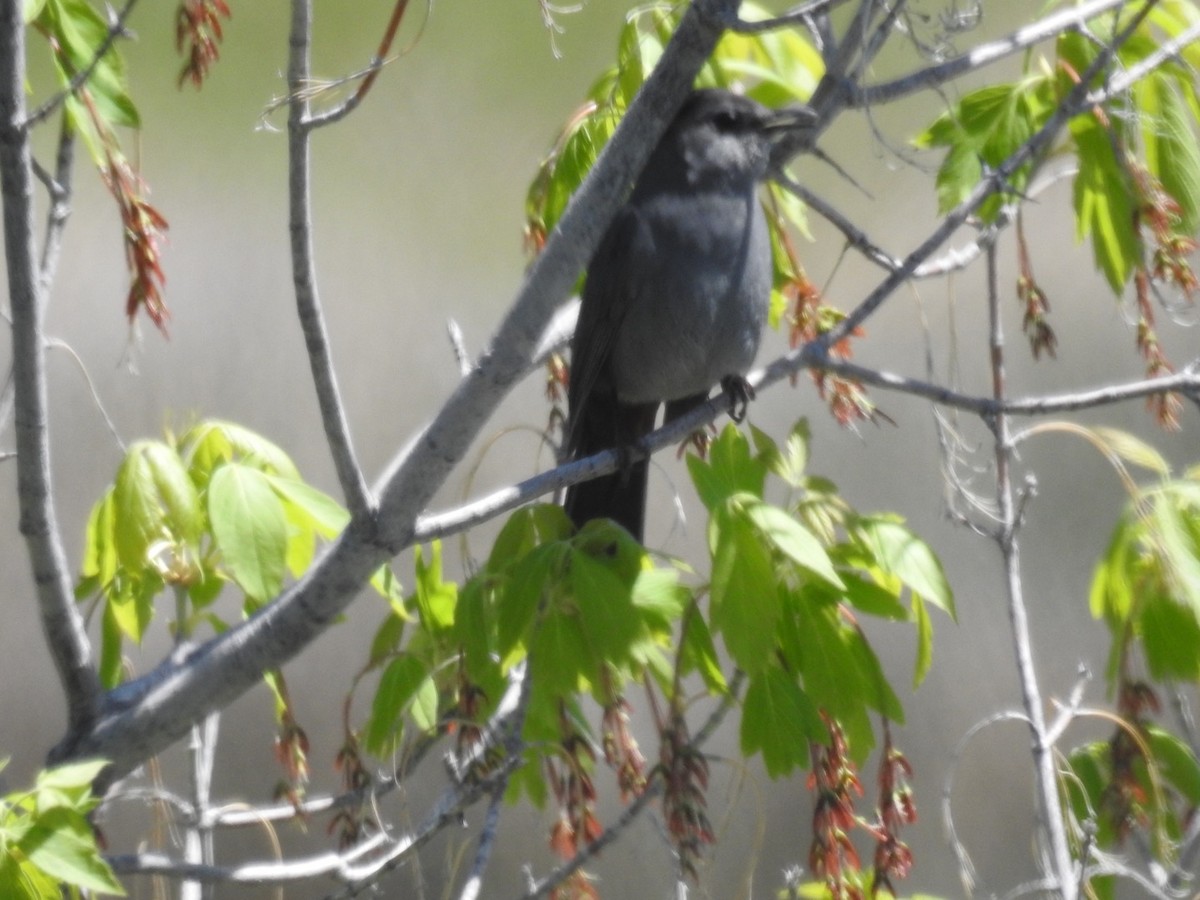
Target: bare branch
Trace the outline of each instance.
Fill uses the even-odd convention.
[[[342,104],[319,115],[310,117],[305,120],[304,125],[311,129],[333,124],[346,116],[358,106],[368,93],[382,68],[389,62],[388,54],[410,0],[395,0],[393,10],[379,47],[374,57],[366,69],[351,78],[362,78],[358,87]],[[296,97],[296,85],[291,85],[292,96]]]
[[[288,122],[290,227],[293,276],[298,315],[303,333],[326,437],[347,506],[354,516],[366,515],[374,504],[355,454],[332,360],[327,330],[316,284],[315,253],[312,241],[312,216],[310,182],[311,151],[307,101],[301,91],[309,77],[312,9],[310,0],[293,0],[288,79],[290,101]]]
[[[382,831],[343,853],[328,852],[288,861],[253,862],[229,867],[191,863],[152,853],[114,855],[106,858],[115,872],[122,875],[163,875],[177,879],[209,883],[252,884],[286,884],[326,876],[333,877],[352,885],[366,884],[386,868],[393,867],[447,826],[458,822],[463,811],[491,790],[500,774],[509,771],[505,769],[475,784],[447,789],[415,831],[392,840]]]
[[[1015,504],[1011,470],[1014,455],[1008,415],[1002,412],[993,419],[995,462],[995,487],[999,524],[996,540],[1002,559],[1014,651],[1023,707],[1030,726],[1035,782],[1038,799],[1038,822],[1042,838],[1049,842],[1049,875],[1057,884],[1057,890],[1065,900],[1074,900],[1078,890],[1078,881],[1065,828],[1054,760],[1054,749],[1049,737],[1035,665],[1021,570],[1018,531],[1020,520]],[[1007,394],[1003,349],[1004,341],[1000,312],[995,249],[993,244],[986,253],[990,356],[994,398],[1001,403]]]
[[[64,114],[61,122],[57,148],[54,174],[42,173],[39,166],[35,168],[46,187],[50,199],[41,256],[39,280],[42,293],[48,296],[58,265],[63,232],[71,211],[73,162],[75,142],[75,131]]]
[[[26,541],[45,639],[66,696],[69,730],[76,734],[88,728],[94,720],[100,687],[93,664],[91,648],[73,596],[68,564],[56,518],[51,478],[44,344],[44,299],[35,258],[32,159],[24,107],[25,50],[21,3],[0,3],[0,174],[9,294],[12,316],[11,328],[18,491],[19,528]]]
[[[849,104],[855,106],[867,106],[891,102],[919,91],[933,88],[1024,50],[1031,46],[1070,30],[1082,27],[1084,23],[1108,11],[1128,4],[1130,0],[1092,0],[1089,2],[1064,8],[1014,32],[1005,38],[974,47],[966,54],[926,68],[889,82],[871,86],[857,86],[849,90]]]

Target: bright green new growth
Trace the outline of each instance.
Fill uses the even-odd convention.
[[[13,792],[0,798],[0,895],[9,900],[59,900],[64,896],[79,898],[82,890],[102,895],[124,895],[125,891],[100,853],[92,826],[87,817],[100,801],[92,793],[92,785],[106,764],[104,760],[87,760],[40,771],[33,789]],[[6,758],[0,761],[0,771],[8,763]]]
[[[782,448],[758,430],[753,444],[731,425],[712,443],[708,460],[689,457],[689,470],[710,515],[708,530],[712,575],[706,584],[677,561],[657,561],[625,532],[608,522],[594,521],[575,534],[559,506],[530,506],[515,513],[504,526],[480,572],[460,587],[444,582],[436,543],[429,563],[418,553],[415,591],[404,606],[416,617],[407,646],[400,647],[401,610],[393,611],[381,628],[370,658],[385,669],[365,729],[367,749],[384,754],[397,746],[405,710],[419,731],[428,731],[446,714],[459,678],[482,687],[491,704],[480,712],[481,722],[495,707],[512,666],[528,660],[529,695],[524,742],[531,749],[558,741],[560,708],[578,709],[585,696],[606,707],[631,683],[650,677],[668,699],[677,696],[682,678],[697,673],[711,694],[728,690],[723,651],[750,678],[739,729],[746,754],[762,753],[769,773],[779,777],[807,763],[808,742],[829,737],[817,710],[825,710],[842,723],[860,760],[874,744],[870,710],[900,722],[903,710],[857,620],[861,615],[915,623],[918,637],[916,681],[927,671],[931,642],[926,602],[953,614],[953,598],[933,553],[896,518],[860,515],[846,505],[827,481],[806,475],[807,429],[801,424]],[[515,781],[537,801],[544,795],[540,768],[527,758]],[[770,503],[764,495],[781,481],[792,497],[784,506]],[[434,716],[430,701],[440,696],[442,705]]]

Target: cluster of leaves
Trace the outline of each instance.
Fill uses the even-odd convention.
[[[681,851],[712,837],[704,828],[701,791],[708,774],[689,764],[682,721],[684,681],[699,679],[715,697],[729,693],[731,665],[746,677],[739,729],[745,755],[760,754],[769,775],[778,778],[809,764],[809,747],[831,739],[825,716],[837,721],[854,758],[861,761],[875,743],[869,712],[902,722],[903,711],[857,619],[861,616],[914,623],[918,639],[915,680],[920,681],[929,666],[932,633],[929,603],[953,615],[953,600],[940,565],[929,549],[895,517],[857,514],[844,503],[828,481],[805,473],[809,439],[802,423],[782,446],[755,429],[752,442],[731,425],[712,442],[707,460],[689,456],[689,470],[709,514],[710,580],[699,585],[682,563],[659,564],[623,530],[607,521],[592,521],[576,533],[561,508],[542,504],[519,510],[508,520],[479,572],[460,586],[444,580],[439,547],[417,555],[415,591],[401,610],[394,608],[377,633],[370,659],[383,672],[363,732],[366,749],[382,755],[402,745],[409,724],[421,735],[448,723],[485,741],[481,724],[494,713],[513,668],[524,664],[527,696],[523,735],[527,758],[510,781],[510,799],[525,795],[540,807],[553,795],[572,797],[559,819],[573,825],[571,847],[580,848],[597,826],[586,795],[597,756],[585,748],[603,743],[606,759],[618,773],[629,764],[631,736],[623,734],[621,753],[610,752],[612,710],[624,711],[626,686],[641,682],[672,711],[657,719],[660,740],[670,744],[673,776],[661,766],[643,780],[663,778],[665,809],[679,809]],[[605,711],[604,742],[595,740],[586,712],[588,698]],[[771,475],[792,497],[782,506],[765,499]],[[552,761],[568,775],[550,779],[534,758]],[[637,793],[637,778],[621,782],[623,795]],[[464,718],[463,696],[474,697],[471,719]],[[585,789],[582,796],[567,790],[573,782]],[[557,846],[564,842],[562,826],[554,833]]]
[[[1200,805],[1200,762],[1193,747],[1156,720],[1162,710],[1159,685],[1200,685],[1200,466],[1173,478],[1169,465],[1152,447],[1126,433],[1104,428],[1085,429],[1072,425],[1068,430],[1083,436],[1111,461],[1132,495],[1097,566],[1089,593],[1092,614],[1106,623],[1113,637],[1106,677],[1116,704],[1115,712],[1098,714],[1113,725],[1112,737],[1078,746],[1069,753],[1069,775],[1063,782],[1071,817],[1070,828],[1080,845],[1091,842],[1102,851],[1114,852],[1136,831],[1148,839],[1141,842],[1166,872],[1171,870],[1181,838]],[[1116,881],[1111,875],[1091,879],[1089,888],[1100,898],[1115,897]],[[1128,471],[1131,465],[1150,471],[1159,479],[1148,487],[1137,487]]]
[[[1172,371],[1155,336],[1152,297],[1154,285],[1170,285],[1190,299],[1198,283],[1188,260],[1200,222],[1200,155],[1195,134],[1200,108],[1194,77],[1200,50],[1193,42],[1140,78],[1128,89],[1082,111],[1070,120],[1065,144],[1015,170],[1006,190],[990,197],[978,211],[983,221],[992,222],[1006,206],[1020,201],[1047,156],[1067,153],[1077,161],[1073,190],[1077,237],[1090,240],[1098,267],[1118,297],[1131,282],[1135,285],[1139,317],[1137,343],[1150,377]],[[1068,32],[1056,41],[1054,61],[1030,54],[1023,78],[1010,83],[992,84],[966,94],[915,139],[918,147],[948,149],[937,175],[938,206],[944,212],[960,204],[985,176],[998,167],[1047,122],[1124,26],[1120,20],[1107,18],[1091,23],[1092,33]],[[1197,8],[1188,0],[1158,3],[1097,78],[1138,66],[1197,20]],[[1025,325],[1035,355],[1053,350],[1056,339],[1047,321],[1048,300],[1036,282],[1027,250],[1022,251],[1018,295],[1027,308]],[[1156,398],[1155,407],[1160,423],[1176,428],[1180,402],[1174,398]]]
[[[79,898],[85,890],[91,894],[124,895],[124,890],[100,854],[95,835],[87,817],[100,801],[91,795],[91,786],[106,763],[93,760],[73,763],[41,771],[32,790],[17,791],[0,798],[0,895],[13,900],[59,900],[63,897]]]
[[[330,540],[344,529],[350,516],[337,502],[302,481],[294,464],[279,447],[248,430],[224,421],[203,421],[180,435],[131,444],[110,487],[92,509],[87,526],[77,597],[92,601],[101,618],[101,678],[108,687],[123,679],[123,642],[141,643],[167,590],[175,597],[173,629],[177,641],[192,638],[203,625],[215,633],[229,625],[214,603],[228,584],[238,588],[243,596],[242,613],[248,615],[281,592],[287,576],[299,577],[312,563],[318,539]],[[266,673],[266,681],[274,696],[279,733],[276,750],[289,782],[280,792],[293,795],[306,776],[306,739],[295,719],[281,672]],[[371,581],[378,591],[400,609],[400,590],[385,567]]]

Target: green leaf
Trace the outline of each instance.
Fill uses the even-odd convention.
[[[136,571],[151,567],[148,551],[155,542],[163,540],[173,543],[193,543],[197,540],[202,520],[199,497],[179,456],[174,449],[159,441],[142,441],[131,445],[118,470],[112,495],[116,550],[122,564]]]
[[[914,593],[937,606],[953,618],[956,618],[953,596],[941,565],[929,546],[902,524],[889,518],[875,517],[861,519],[856,523],[855,532],[864,550],[872,556],[875,563],[885,574],[896,577]]]
[[[124,895],[124,890],[100,855],[90,825],[81,813],[64,807],[55,807],[38,816],[35,822],[21,838],[18,848],[33,864],[50,876],[71,885],[105,894]]]
[[[350,515],[338,502],[328,495],[295,477],[278,475],[264,472],[264,479],[284,503],[289,512],[293,511],[311,523],[322,537],[329,539],[338,536],[350,522]]]
[[[0,853],[0,896],[14,900],[62,900],[63,888],[59,882],[42,872],[30,862],[19,860],[16,853]]]
[[[1089,605],[1094,618],[1104,618],[1111,628],[1122,628],[1133,607],[1133,592],[1128,569],[1129,553],[1135,541],[1133,523],[1128,515],[1123,515],[1119,520],[1107,549],[1095,569],[1089,595]]]
[[[712,635],[703,616],[693,615],[687,618],[680,649],[680,666],[682,673],[686,674],[692,671],[698,671],[710,692],[716,694],[725,694],[728,690],[728,685],[723,673]]]
[[[93,507],[86,526],[81,575],[87,578],[93,578],[101,588],[111,583],[116,575],[119,563],[115,535],[116,530],[115,507],[111,488]]]
[[[108,37],[108,24],[86,0],[55,0],[42,4],[38,20],[41,28],[53,36],[56,53],[52,56],[63,88],[78,74],[92,64],[97,52]],[[137,111],[127,91],[123,60],[115,47],[110,47],[107,53],[94,64],[87,84],[91,106],[107,127],[138,127],[140,123]]]
[[[251,600],[265,602],[279,593],[285,573],[288,535],[287,522],[282,503],[261,471],[240,463],[227,463],[214,472],[208,490],[208,512],[214,538],[233,579]]]
[[[422,548],[418,546],[414,551],[414,565],[416,577],[416,602],[422,624],[432,634],[443,633],[453,626],[458,594],[457,584],[443,580],[441,541],[434,540],[430,546],[430,559],[426,564]]]
[[[1194,807],[1200,803],[1200,763],[1186,742],[1154,725],[1147,725],[1146,736],[1151,748],[1151,755],[1160,768],[1165,779],[1169,783],[1184,796],[1190,805]]]
[[[82,788],[85,793],[89,792],[94,781],[109,764],[105,759],[90,759],[59,765],[39,773],[36,780],[35,791],[74,791]]]
[[[1200,227],[1200,151],[1194,130],[1194,123],[1180,94],[1176,80],[1161,72],[1151,72],[1140,84],[1136,96],[1142,98],[1153,93],[1156,114],[1147,114],[1144,104],[1141,125],[1147,166],[1179,206],[1180,230],[1193,235]]]
[[[844,598],[857,609],[874,616],[900,621],[908,618],[908,611],[900,602],[894,593],[879,585],[855,573],[842,571],[840,576],[845,587],[843,594]]]
[[[914,687],[920,686],[932,665],[933,645],[933,628],[931,619],[926,605],[919,595],[914,595],[912,609],[916,625],[917,643],[913,681]]]
[[[113,619],[121,634],[140,644],[153,617],[154,610],[153,601],[157,590],[162,584],[156,580],[146,582],[127,579],[122,583],[120,591],[110,596],[106,608],[111,611]]]
[[[811,439],[810,427],[806,419],[800,419],[794,426],[788,437],[785,445],[782,449],[766,433],[751,425],[751,433],[759,459],[765,464],[769,471],[782,479],[792,487],[800,487],[804,482],[809,456],[809,446]]]
[[[243,426],[220,420],[207,420],[196,425],[180,438],[181,454],[186,461],[194,482],[202,487],[220,466],[229,462],[239,462],[267,474],[278,475],[296,482],[301,481],[299,473],[291,459],[275,444]]]
[[[47,0],[24,0],[24,4],[22,13],[23,23],[28,24],[38,17],[41,13],[43,8],[46,4]]]
[[[820,541],[797,521],[779,508],[763,502],[750,499],[744,505],[745,514],[758,532],[760,539],[770,544],[806,571],[838,590],[844,589],[844,585]]]
[[[789,618],[795,631],[790,643],[799,645],[798,664],[803,677],[805,690],[814,703],[840,719],[845,719],[878,696],[875,685],[868,683],[859,661],[851,650],[849,629],[840,622],[836,604],[816,601],[805,592],[789,598],[788,608],[792,614]]]
[[[487,564],[488,571],[498,572],[526,557],[537,545],[537,537],[532,516],[525,507],[513,513],[505,523],[494,542]]]
[[[578,612],[578,619],[594,658],[617,666],[629,660],[633,643],[641,632],[642,622],[632,602],[632,584],[626,581],[601,561],[581,552],[573,552],[568,561],[568,584]],[[595,684],[598,673],[593,672],[589,674]]]
[[[1154,498],[1152,521],[1156,548],[1161,557],[1165,575],[1179,600],[1189,605],[1196,617],[1200,619],[1200,506],[1189,506],[1181,500],[1179,490],[1172,483]]]
[[[1050,81],[1044,76],[1032,76],[1017,82],[986,86],[965,95],[954,108],[941,115],[914,141],[919,148],[942,146],[949,148],[937,175],[939,210],[945,212],[959,205],[977,186],[986,169],[997,169],[1042,125],[1049,110],[1044,96],[1050,88]],[[1005,200],[1000,197],[991,197],[978,211],[984,220],[992,220]],[[1010,182],[1016,193],[1024,188],[1029,168],[1026,164],[1011,175]]]
[[[771,665],[751,676],[742,705],[740,732],[740,747],[745,756],[761,751],[768,777],[779,778],[805,763],[809,741],[827,739],[828,735],[816,706],[796,682],[778,667]]]
[[[104,605],[101,621],[101,649],[99,665],[99,676],[103,687],[111,689],[122,681],[122,632],[112,601]]]
[[[368,667],[373,668],[398,652],[400,643],[403,636],[406,620],[390,611],[377,629],[373,639],[368,657]]]
[[[1164,477],[1170,475],[1170,463],[1151,445],[1134,435],[1118,429],[1099,426],[1090,429],[1108,453],[1112,454],[1126,462],[1136,465]]]
[[[1189,681],[1200,679],[1200,627],[1195,612],[1167,597],[1153,595],[1142,605],[1139,622],[1146,662],[1152,677],[1157,680],[1174,679]]]
[[[748,440],[732,425],[727,425],[709,449],[709,458],[707,462],[694,455],[689,455],[687,459],[688,468],[701,500],[710,511],[729,497],[739,493],[746,493],[761,498],[763,493],[767,468],[763,460],[751,456]]]
[[[433,688],[433,713],[430,717],[426,682],[432,684],[425,664],[414,656],[406,654],[392,660],[384,670],[373,700],[371,713],[365,725],[365,745],[369,751],[381,756],[387,755],[394,743],[400,726],[399,718],[412,703],[414,711],[414,723],[423,730],[428,730],[436,724],[436,687]],[[416,701],[419,692],[427,695]]]
[[[494,609],[491,604],[491,592],[486,589],[482,578],[474,578],[467,582],[460,591],[455,618],[455,635],[463,651],[468,672],[474,680],[479,681],[485,672],[494,668],[493,660],[496,629]]]
[[[534,619],[538,607],[550,585],[552,572],[561,571],[568,550],[564,545],[550,544],[536,548],[517,563],[500,590],[497,605],[497,621],[498,649],[501,656],[507,660],[518,643],[523,640]]]
[[[653,568],[639,572],[632,588],[631,601],[640,613],[651,615],[662,626],[668,626],[679,618],[692,598],[692,592],[685,586],[679,583],[678,572],[668,568]]]
[[[716,508],[710,521],[710,541],[714,547],[710,590],[712,626],[721,632],[730,654],[742,669],[752,674],[768,663],[776,640],[775,630],[781,611],[779,588],[770,555],[746,517],[732,503]]]
[[[603,660],[595,656],[578,617],[552,611],[539,621],[531,636],[530,653],[532,674],[546,692],[557,695],[570,694],[580,689],[580,678],[595,679]]]
[[[1134,204],[1127,172],[1122,162],[1116,158],[1110,132],[1090,115],[1080,115],[1071,120],[1070,128],[1079,162],[1079,169],[1074,181],[1074,203],[1078,238],[1082,239],[1090,237],[1096,262],[1106,277],[1114,293],[1120,294],[1141,257],[1141,240],[1134,227]]]

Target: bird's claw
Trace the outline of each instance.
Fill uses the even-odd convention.
[[[745,418],[749,402],[757,397],[754,388],[743,375],[727,375],[721,381],[722,388],[729,399],[729,414],[734,423],[741,423]]]

